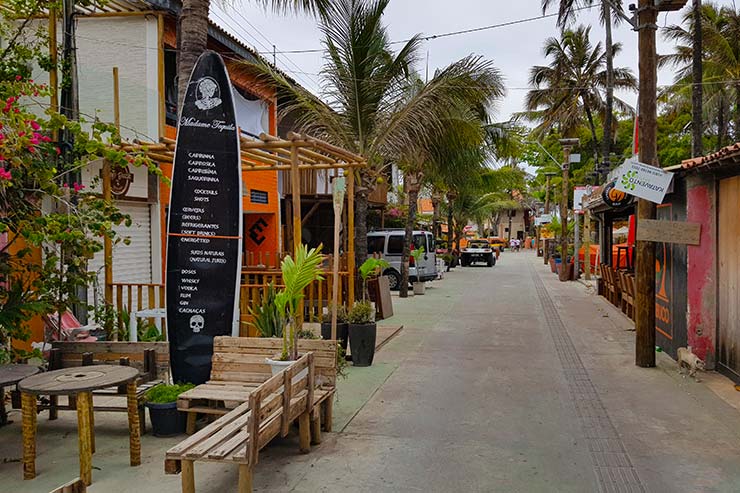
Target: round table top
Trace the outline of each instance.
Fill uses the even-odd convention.
[[[23,364],[9,364],[7,365],[0,365],[0,386],[6,386],[13,385],[24,379],[37,373],[41,370],[39,367],[33,365]]]
[[[18,385],[19,390],[33,394],[56,395],[66,395],[106,388],[129,382],[140,376],[138,370],[129,366],[107,365],[91,365],[93,366],[74,367],[51,371],[29,377],[21,381]]]

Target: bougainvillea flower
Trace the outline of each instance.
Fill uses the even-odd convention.
[[[38,122],[32,120],[29,123],[33,130],[37,131],[41,129],[41,127],[38,123]]]
[[[9,170],[4,169],[0,169],[0,179],[8,180],[8,181],[12,179],[12,175]]]

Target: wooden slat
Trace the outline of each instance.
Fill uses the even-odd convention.
[[[215,421],[208,426],[197,432],[178,444],[170,448],[165,454],[171,458],[177,458],[188,449],[217,432],[220,427],[226,425],[239,418],[242,414],[247,413],[250,409],[250,404],[248,402],[242,404],[230,412]]]

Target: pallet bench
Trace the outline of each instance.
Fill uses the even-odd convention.
[[[115,342],[54,342],[50,351],[49,370],[54,370],[71,367],[99,364],[112,364],[136,367],[140,371],[140,377],[137,381],[137,402],[141,432],[145,433],[145,423],[144,398],[147,391],[151,388],[162,383],[166,379],[169,366],[169,351],[167,342],[143,343]],[[111,412],[127,412],[126,389],[123,385],[122,388],[114,387],[93,392],[93,396],[108,397],[122,397],[121,402],[114,405],[94,405],[94,411]],[[49,409],[49,420],[57,419],[58,410],[76,410],[76,402],[71,396],[66,404],[59,404],[57,396],[50,396],[48,404],[41,404],[38,409]]]
[[[271,377],[271,370],[265,359],[279,353],[282,347],[282,339],[271,338],[238,337],[220,336],[214,338],[214,350],[210,380],[180,395],[177,404],[179,410],[187,413],[187,434],[195,433],[197,416],[204,415],[216,416],[225,414],[235,407],[248,401],[250,394]],[[311,418],[314,440],[320,442],[320,428],[322,423],[325,431],[330,433],[337,372],[337,341],[300,339],[298,343],[299,352],[313,352],[316,370],[316,383],[313,395],[314,399]]]
[[[252,491],[252,470],[258,462],[259,451],[278,435],[287,436],[291,424],[297,419],[299,423],[299,444],[301,452],[310,452],[310,414],[313,408],[314,388],[316,373],[314,353],[309,352],[281,372],[269,378],[249,392],[249,399],[167,451],[165,457],[165,473],[170,474],[182,473],[181,480],[183,493],[195,493],[194,462],[216,462],[237,464],[239,469],[238,493],[248,493]]]

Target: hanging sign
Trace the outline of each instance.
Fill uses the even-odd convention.
[[[222,59],[216,52],[207,51],[199,57],[191,75],[178,124],[178,135],[174,161],[168,222],[166,289],[167,323],[170,347],[170,364],[175,382],[203,383],[209,379],[214,336],[238,334],[238,299],[240,279],[242,223],[242,199],[239,138],[230,80]]]
[[[342,210],[346,191],[346,181],[345,177],[341,176],[342,177],[336,177],[333,181],[333,188],[332,192],[333,198],[333,202],[335,213],[340,214]]]
[[[662,203],[664,197],[672,180],[673,174],[664,171],[660,168],[641,163],[635,159],[629,159],[619,167],[616,180],[616,189],[637,197],[659,204]]]
[[[544,225],[552,222],[552,215],[550,214],[542,214],[542,215],[535,217],[535,225],[538,226]]]
[[[619,208],[625,205],[629,202],[629,198],[626,193],[615,188],[615,182],[611,181],[604,186],[602,190],[602,198],[607,206],[614,208]]]
[[[588,195],[590,195],[589,186],[575,186],[574,189],[573,209],[576,214],[580,214],[584,212],[584,209],[582,203],[584,198]]]

